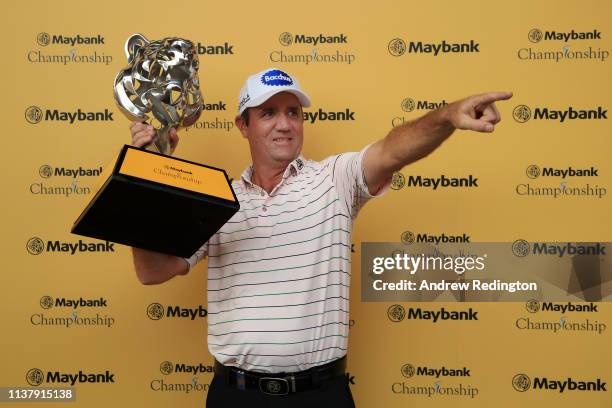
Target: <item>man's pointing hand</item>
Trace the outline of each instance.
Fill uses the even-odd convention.
[[[494,125],[498,123],[501,119],[500,113],[495,105],[496,101],[509,99],[513,96],[511,92],[492,92],[471,96],[455,102],[446,107],[448,120],[456,129],[471,130],[481,132],[492,132],[494,129]]]

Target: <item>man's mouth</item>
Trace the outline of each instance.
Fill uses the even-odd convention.
[[[294,139],[291,137],[275,137],[277,138],[273,138],[273,142],[280,143],[288,143]]]

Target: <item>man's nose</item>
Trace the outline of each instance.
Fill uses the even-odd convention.
[[[288,131],[290,128],[289,124],[290,122],[288,116],[285,114],[279,114],[277,120],[276,125],[276,129],[280,131]]]

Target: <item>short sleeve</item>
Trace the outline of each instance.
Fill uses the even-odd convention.
[[[355,219],[360,209],[372,198],[382,196],[389,188],[391,180],[373,196],[366,185],[363,169],[363,159],[367,150],[372,145],[368,145],[359,152],[349,152],[329,157],[322,162],[327,165],[340,199],[345,205],[352,219]]]
[[[187,262],[189,269],[190,269],[196,265],[196,264],[207,256],[208,252],[208,241],[198,249],[191,257],[187,258],[182,258]]]

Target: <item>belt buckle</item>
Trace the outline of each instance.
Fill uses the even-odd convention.
[[[268,395],[272,395],[276,396],[285,395],[289,394],[290,390],[290,380],[291,382],[291,390],[295,393],[295,380],[293,376],[289,376],[289,381],[287,378],[267,377],[263,377],[259,378],[259,387],[260,391]]]

